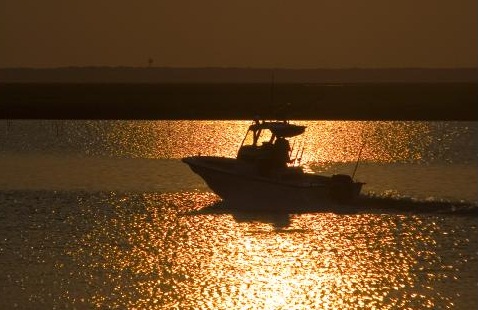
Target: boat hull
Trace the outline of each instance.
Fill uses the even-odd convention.
[[[183,161],[206,182],[209,187],[229,205],[242,209],[291,210],[313,209],[318,210],[333,210],[337,205],[349,200],[359,194],[362,184],[353,182],[344,187],[335,188],[330,177],[313,177],[303,173],[297,174],[290,174],[272,177],[261,176],[240,165],[235,159],[217,157],[198,156],[184,158]]]

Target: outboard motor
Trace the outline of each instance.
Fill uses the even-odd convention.
[[[329,187],[329,193],[333,200],[340,202],[344,202],[349,201],[354,198],[354,183],[352,179],[349,175],[339,174],[335,174],[337,175],[332,175],[330,180]]]

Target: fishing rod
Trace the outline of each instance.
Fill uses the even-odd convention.
[[[305,147],[303,146],[301,151],[300,156],[298,159],[298,165],[299,167],[302,159],[302,157],[304,150]]]
[[[351,177],[352,177],[353,180],[354,178],[354,177],[358,168],[362,152],[363,149],[365,145],[365,140],[363,140],[363,141],[358,154],[357,161],[356,163]]]

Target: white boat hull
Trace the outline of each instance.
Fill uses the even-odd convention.
[[[229,158],[202,156],[183,158],[183,160],[196,173],[202,177],[209,187],[219,196],[228,203],[243,209],[269,209],[274,210],[287,208],[293,210],[309,208],[316,210],[329,210],[335,207],[338,203],[359,195],[362,183],[350,183],[345,190],[341,189],[346,197],[342,199],[332,192],[331,178],[312,175],[303,173],[297,174],[285,174],[265,177],[250,171],[238,164],[237,160]]]

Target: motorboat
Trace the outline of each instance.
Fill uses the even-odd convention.
[[[306,127],[301,125],[292,124],[288,121],[272,121],[254,120],[249,127],[238,151],[236,158],[213,156],[196,156],[186,157],[181,160],[205,181],[209,188],[227,203],[245,209],[293,209],[310,208],[326,210],[334,206],[352,201],[358,197],[364,183],[354,181],[350,175],[338,174],[328,176],[305,172],[299,161],[303,152],[294,151],[290,146],[289,138],[304,134]]]

